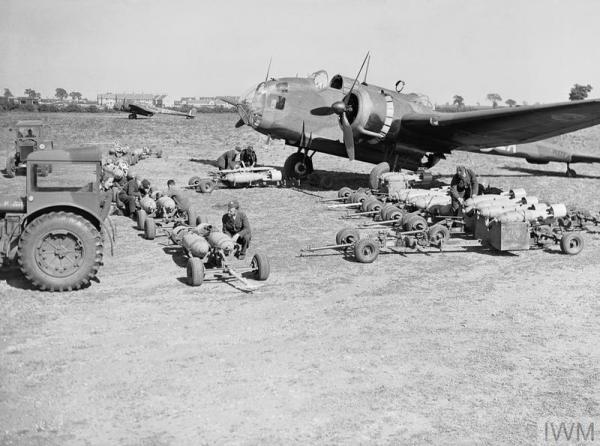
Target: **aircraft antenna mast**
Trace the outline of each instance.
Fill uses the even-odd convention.
[[[369,68],[370,62],[370,55],[368,52],[367,66],[366,64],[365,72],[363,80],[363,84],[367,84],[366,79],[367,81],[367,76]]]
[[[267,72],[265,78],[265,84],[268,80],[268,79],[270,71],[272,61],[272,57],[271,57],[269,62]]]

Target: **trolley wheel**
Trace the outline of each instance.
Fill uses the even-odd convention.
[[[355,244],[354,249],[354,254],[357,260],[361,263],[371,263],[378,257],[379,251],[379,247],[377,243],[373,240],[368,238],[360,240]]]
[[[348,198],[352,193],[353,192],[351,188],[347,187],[343,187],[341,188],[340,188],[337,194],[338,198]]]
[[[427,229],[428,225],[425,219],[421,216],[416,214],[412,214],[404,219],[403,222],[404,228],[406,231],[425,230]]]
[[[141,209],[137,210],[137,225],[139,230],[144,230],[145,226],[145,222],[147,218],[147,214],[144,209]]]
[[[351,228],[342,228],[336,235],[336,244],[342,244],[353,243],[359,240],[360,235],[357,229]]]
[[[584,245],[584,241],[582,237],[579,233],[575,233],[567,233],[561,238],[560,243],[560,247],[562,252],[569,255],[575,255],[579,253],[583,249]]]
[[[188,181],[188,185],[193,186],[198,186],[199,182],[200,184],[201,178],[198,176],[192,176]]]
[[[150,217],[145,220],[144,227],[145,238],[149,240],[153,240],[156,236],[156,223],[153,218]]]
[[[16,171],[17,169],[15,157],[16,156],[12,155],[6,158],[6,173],[7,177],[12,178],[16,175]]]
[[[264,254],[260,253],[256,253],[253,257],[250,266],[253,272],[253,277],[258,280],[265,280],[269,277],[270,271],[270,265],[268,259]]]
[[[197,186],[199,189],[201,193],[210,193],[214,190],[216,185],[213,181],[209,179],[209,180],[201,180]]]
[[[195,225],[197,220],[197,212],[195,208],[191,207],[189,208],[188,208],[186,212],[187,214],[187,224],[191,226]]]
[[[429,240],[433,245],[440,245],[448,241],[450,237],[450,233],[449,229],[445,226],[440,224],[435,224],[429,228],[428,234]]]
[[[187,281],[190,286],[200,286],[204,280],[205,272],[205,268],[202,260],[196,257],[189,257],[187,264]]]

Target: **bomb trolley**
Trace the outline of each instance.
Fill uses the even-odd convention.
[[[258,287],[249,283],[243,275],[248,273],[251,278],[261,281],[267,280],[270,274],[270,266],[267,256],[258,252],[254,255],[248,267],[232,267],[231,262],[231,255],[236,253],[240,248],[231,237],[216,230],[212,225],[204,223],[194,227],[183,224],[176,224],[172,229],[162,228],[161,235],[167,236],[174,245],[180,246],[188,259],[186,267],[187,281],[190,286],[200,286],[207,278],[208,273],[214,278],[236,279],[244,285],[246,291],[255,291]]]
[[[403,254],[409,250],[427,253],[428,249],[434,248],[443,252],[443,247],[450,237],[450,233],[447,227],[442,225],[434,225],[426,229],[404,230],[400,227],[378,231],[376,235],[362,238],[360,232],[353,228],[345,228],[336,233],[336,244],[313,247],[309,246],[301,250],[300,256],[304,256],[308,253],[325,250],[336,250],[348,255],[353,255],[356,260],[361,263],[373,263],[381,252]]]
[[[188,187],[202,193],[210,193],[218,186],[223,186],[228,188],[245,187],[276,185],[280,185],[282,180],[282,175],[280,171],[274,168],[268,167],[255,166],[251,167],[245,167],[209,172],[210,178],[202,178],[198,176],[191,177],[188,181]]]

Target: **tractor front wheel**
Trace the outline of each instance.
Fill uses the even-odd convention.
[[[20,239],[18,249],[18,261],[25,277],[42,290],[57,291],[76,290],[86,285],[95,277],[102,262],[103,251],[102,238],[98,231],[88,220],[78,215],[67,212],[51,212],[37,218],[27,225]]]

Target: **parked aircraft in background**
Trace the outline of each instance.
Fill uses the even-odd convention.
[[[123,99],[115,103],[114,109],[116,110],[130,113],[129,115],[129,119],[137,119],[138,114],[139,115],[151,117],[155,114],[166,114],[170,115],[185,116],[187,120],[194,118],[196,109],[192,109],[187,113],[179,112],[153,106],[133,100],[127,99]]]
[[[265,80],[252,88],[235,102],[240,118],[235,127],[246,124],[259,132],[298,148],[285,162],[284,175],[302,178],[313,170],[312,157],[319,152],[377,164],[371,173],[372,185],[381,173],[389,170],[430,168],[454,150],[460,150],[524,158],[531,163],[542,164],[554,161],[567,163],[567,175],[575,176],[569,164],[577,162],[600,162],[600,158],[574,154],[545,142],[541,144],[531,144],[551,137],[600,124],[600,100],[586,100],[561,103],[449,113],[435,111],[424,95],[402,93],[404,81],[396,82],[396,91],[373,85],[358,80],[367,59],[366,57],[355,79],[337,74],[330,79],[326,71],[318,71],[305,78],[291,77]]]

